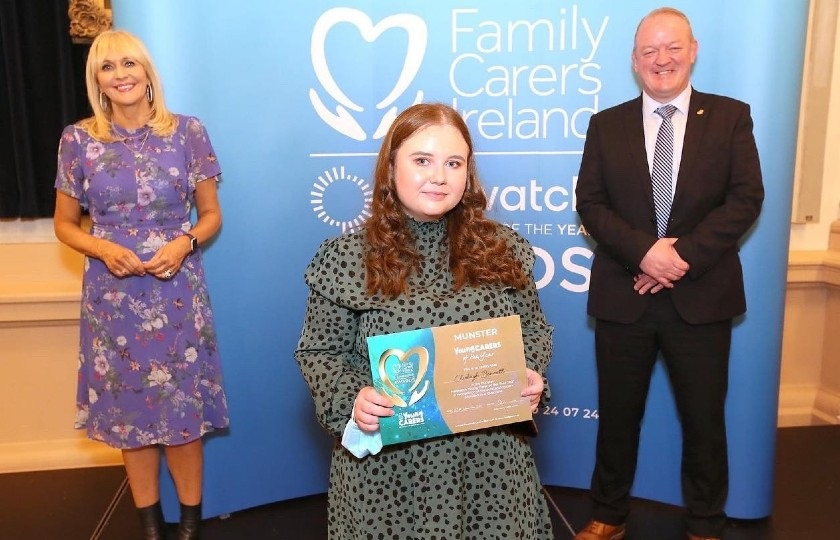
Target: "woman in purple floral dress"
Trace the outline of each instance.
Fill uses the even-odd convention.
[[[222,219],[215,188],[221,171],[205,129],[198,119],[169,112],[164,104],[160,79],[142,42],[125,31],[108,31],[98,36],[91,45],[86,68],[87,95],[95,115],[64,129],[59,145],[56,187],[55,233],[60,240],[85,255],[81,305],[79,373],[76,426],[87,429],[88,436],[122,450],[134,501],[140,512],[146,538],[165,538],[158,483],[161,449],[165,452],[181,505],[180,539],[197,538],[201,514],[203,434],[229,425],[215,332],[199,246],[217,233]],[[93,225],[89,232],[81,227],[82,208],[87,208]],[[192,205],[196,205],[197,223],[190,222]]]

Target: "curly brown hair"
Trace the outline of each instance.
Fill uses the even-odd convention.
[[[379,292],[393,298],[407,291],[407,281],[412,272],[419,271],[422,256],[416,251],[414,237],[408,226],[408,217],[397,195],[393,171],[395,155],[403,142],[421,129],[431,125],[449,125],[459,130],[468,146],[469,151],[466,188],[461,200],[446,216],[448,229],[449,265],[453,275],[455,291],[466,285],[475,286],[484,284],[510,286],[518,289],[526,287],[531,280],[505,240],[497,235],[498,224],[484,216],[487,200],[477,176],[472,140],[467,125],[455,109],[442,103],[415,104],[399,114],[388,130],[379,152],[374,171],[374,184],[371,217],[365,222],[366,242],[365,262],[367,271],[366,291],[370,296]]]

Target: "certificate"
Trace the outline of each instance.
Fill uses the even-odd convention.
[[[533,422],[529,399],[519,395],[528,383],[519,315],[367,337],[374,388],[394,402],[394,416],[380,418],[380,432],[384,445],[445,435],[523,421]]]

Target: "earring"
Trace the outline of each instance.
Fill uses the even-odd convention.
[[[146,94],[147,100],[150,104],[154,101],[154,97],[152,88],[150,84],[147,84]]]
[[[100,91],[99,94],[99,104],[102,110],[107,110],[108,106],[107,98],[104,94],[104,93]]]

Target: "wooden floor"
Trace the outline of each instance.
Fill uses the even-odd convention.
[[[96,468],[24,473],[0,474],[0,539],[73,540],[129,540],[141,536],[122,467]],[[758,520],[730,520],[723,540],[807,540],[840,537],[840,425],[780,428],[777,441],[775,486],[773,512],[769,518]],[[326,538],[326,498],[324,494],[272,504],[235,513],[227,518],[205,520],[202,540],[258,540],[267,539],[322,540]],[[634,500],[626,540],[681,540],[685,538],[680,508],[644,500]],[[585,523],[589,514],[589,505],[585,491],[546,485],[545,491],[552,513],[556,540],[569,540]]]

